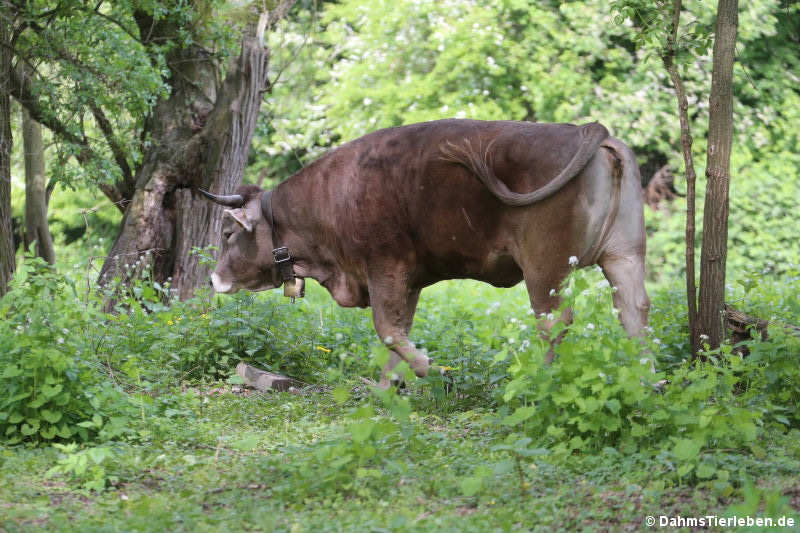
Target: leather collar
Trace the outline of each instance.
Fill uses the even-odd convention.
[[[275,265],[278,270],[282,283],[294,282],[295,276],[293,267],[294,259],[289,252],[288,248],[279,244],[277,237],[277,230],[274,218],[272,200],[273,190],[262,192],[261,201],[261,210],[264,217],[270,225],[273,247],[272,253]]]

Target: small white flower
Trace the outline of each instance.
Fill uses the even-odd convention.
[[[509,338],[508,341],[509,344],[513,344],[515,343],[515,339],[513,338]]]
[[[597,272],[601,272],[603,271],[601,267],[599,265],[595,265],[595,269]]]
[[[546,316],[547,320],[551,320],[551,321],[555,319],[554,314],[552,313],[548,313]]]
[[[647,365],[649,363],[649,359],[647,358],[641,358],[640,360],[640,364],[645,365]]]
[[[341,333],[336,333],[335,337],[337,341],[342,340],[343,336],[343,334]]]
[[[606,374],[602,372],[598,372],[598,376],[603,379],[607,378],[606,377]]]
[[[593,323],[589,323],[586,325],[586,329],[589,330],[593,330],[595,329],[595,325]]]
[[[528,340],[524,340],[520,345],[520,349],[523,350],[525,350],[529,348],[530,346],[530,341]]]
[[[394,340],[392,336],[388,336],[384,338],[383,341],[385,344],[390,345],[394,343]]]
[[[576,266],[579,262],[578,258],[575,256],[570,256],[568,261],[570,266]]]
[[[62,328],[62,333],[66,334],[65,335],[69,334],[69,330],[66,328]]]
[[[513,317],[510,320],[510,321],[512,324],[517,322],[517,318]]]
[[[59,344],[63,344],[64,342],[64,338],[62,337],[58,337],[57,339],[57,343]]]
[[[656,345],[660,345],[661,344],[661,340],[657,338],[654,338],[653,341]]]
[[[600,281],[596,284],[597,289],[598,288],[604,288],[609,287],[610,283],[606,280],[604,279]]]
[[[520,330],[522,331],[526,330],[528,326],[525,324],[520,324]]]
[[[572,292],[572,288],[570,287],[568,287],[564,289],[564,292],[565,296],[571,296]]]
[[[371,104],[372,103],[372,99],[367,97],[363,99],[363,105],[367,106]]]
[[[709,339],[709,336],[704,334],[701,334],[700,336],[700,340],[704,341]]]
[[[652,327],[650,326],[646,326],[645,325],[644,330],[652,334],[654,331]]]
[[[551,296],[554,296],[556,294],[556,290],[555,289],[551,289],[549,292],[550,297]]]

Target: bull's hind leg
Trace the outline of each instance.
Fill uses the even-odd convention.
[[[430,363],[429,358],[415,348],[408,338],[408,334],[411,328],[420,290],[408,288],[401,276],[393,277],[382,276],[379,280],[370,279],[369,286],[370,302],[373,312],[374,327],[380,338],[390,350],[390,359],[383,368],[379,387],[388,388],[391,382],[393,370],[400,361],[405,361],[418,377],[425,377],[428,373]]]
[[[626,331],[630,336],[640,336],[643,328],[647,325],[650,302],[644,283],[644,258],[642,254],[620,255],[606,253],[600,259],[599,263],[607,279],[616,290],[613,296],[614,306],[619,310],[621,323]]]
[[[547,364],[551,363],[555,356],[554,347],[565,337],[566,329],[553,338],[550,332],[558,320],[568,325],[572,323],[573,317],[571,308],[564,309],[557,318],[554,314],[562,303],[558,293],[560,286],[568,271],[560,272],[544,276],[539,273],[525,271],[525,281],[532,307],[538,318],[537,326],[543,339],[550,344],[545,360]]]

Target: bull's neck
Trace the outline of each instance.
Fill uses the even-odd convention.
[[[317,259],[318,255],[314,250],[318,248],[314,240],[314,232],[308,223],[310,219],[309,207],[298,199],[307,198],[298,175],[273,187],[271,202],[272,206],[273,240],[273,247],[286,246],[294,261],[294,270],[295,276],[303,278],[309,277],[321,282],[329,276]]]

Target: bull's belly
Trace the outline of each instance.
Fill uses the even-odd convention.
[[[511,287],[519,283],[523,278],[522,270],[510,254],[491,254],[483,258],[473,258],[451,254],[431,262],[423,277],[421,286],[427,286],[437,282],[452,279],[472,279],[488,283],[497,287]]]

